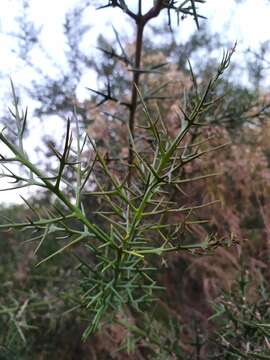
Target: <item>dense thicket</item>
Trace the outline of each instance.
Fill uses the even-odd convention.
[[[158,269],[151,277],[167,290],[155,293],[157,298],[152,305],[143,304],[143,313],[126,303],[117,315],[106,322],[100,331],[81,344],[80,337],[89,323],[89,313],[82,310],[76,299],[82,296],[76,285],[80,282],[82,289],[87,288],[88,269],[96,263],[90,249],[81,248],[55,257],[44,266],[34,268],[37,262],[57,252],[63,244],[53,233],[40,243],[35,240],[27,242],[28,234],[26,230],[15,234],[6,229],[2,234],[0,275],[2,285],[0,295],[1,310],[0,359],[37,358],[90,359],[213,359],[217,358],[236,359],[270,358],[269,329],[269,206],[268,202],[270,170],[269,126],[268,120],[269,95],[258,89],[258,81],[253,88],[236,82],[231,73],[210,89],[204,109],[199,114],[199,126],[192,127],[180,146],[181,156],[197,155],[198,150],[207,154],[180,167],[171,174],[183,182],[175,189],[166,184],[162,189],[162,197],[167,205],[162,208],[162,224],[182,224],[177,229],[178,234],[162,232],[159,236],[170,236],[164,241],[174,247],[184,236],[184,245],[191,245],[198,242],[207,245],[169,254],[157,257],[152,253],[147,264]],[[100,60],[96,62],[80,50],[80,42],[85,31],[80,22],[85,7],[81,6],[67,14],[65,29],[68,44],[67,59],[70,67],[66,75],[58,79],[45,78],[43,83],[32,83],[33,87],[28,89],[32,97],[41,102],[35,113],[40,116],[58,114],[65,120],[76,108],[76,116],[96,144],[100,160],[90,150],[82,153],[83,161],[89,158],[99,163],[89,186],[101,192],[114,190],[106,170],[124,182],[131,140],[126,135],[132,73],[125,70],[134,63],[134,41],[115,33],[116,40],[114,46],[103,37],[99,37]],[[136,153],[140,154],[146,172],[158,177],[147,161],[153,161],[152,151],[163,138],[175,139],[180,129],[185,127],[188,117],[201,99],[203,91],[220,65],[214,60],[196,63],[200,52],[218,48],[219,42],[211,38],[205,29],[198,32],[185,44],[177,45],[172,36],[168,42],[155,44],[146,38],[143,52],[136,118]],[[35,204],[35,196],[28,201],[28,209],[16,206],[2,209],[2,214],[18,224],[31,217],[31,207],[44,214],[44,208],[54,207],[60,215],[66,209],[47,192]],[[82,203],[88,219],[107,231],[113,198],[108,201],[82,195]],[[92,68],[98,73],[100,88],[91,90],[89,98],[83,102],[76,99],[75,90],[85,69]],[[149,135],[143,121],[146,110],[152,117],[149,127],[160,132],[161,138]],[[170,202],[191,210],[184,214],[174,211],[165,211]],[[155,245],[159,242],[150,223],[143,223],[149,226],[148,241]],[[65,181],[74,182],[76,177],[69,168],[65,175]],[[134,181],[132,191],[136,194],[143,190],[143,185]],[[50,162],[45,169],[53,176],[57,170]],[[79,229],[78,224],[71,219],[67,224],[68,228]],[[52,143],[47,155],[58,156]],[[153,214],[153,222],[161,224],[158,212]],[[135,170],[138,177],[145,177],[138,165]],[[152,29],[162,37],[166,36],[163,29]],[[111,223],[115,222],[118,214],[113,214]],[[211,206],[199,206],[219,200]],[[81,272],[75,267],[79,262]],[[208,152],[209,146],[216,150]],[[154,209],[160,210],[156,202]],[[82,267],[82,260],[88,263]]]

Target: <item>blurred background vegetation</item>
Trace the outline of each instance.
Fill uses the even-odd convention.
[[[196,256],[185,253],[171,255],[162,263],[156,276],[160,284],[166,287],[154,305],[143,313],[133,313],[127,309],[129,323],[119,316],[119,323],[108,324],[86,342],[81,342],[81,335],[88,320],[74,308],[75,284],[81,275],[72,265],[74,258],[63,255],[36,269],[37,255],[33,254],[33,244],[25,241],[25,233],[5,231],[0,236],[0,359],[176,359],[270,359],[270,291],[269,287],[270,223],[270,142],[270,97],[266,77],[269,66],[269,43],[264,43],[259,51],[248,50],[240,63],[233,63],[222,82],[218,84],[217,93],[225,97],[204,116],[208,125],[203,132],[215,145],[230,144],[221,150],[193,163],[185,170],[191,178],[200,175],[211,169],[213,173],[222,173],[218,178],[211,178],[187,184],[182,194],[170,194],[173,199],[187,206],[202,201],[221,200],[218,204],[197,211],[198,217],[210,219],[209,230],[224,237],[232,233],[238,244],[232,248],[218,248],[210,255]],[[102,34],[98,38],[99,58],[93,57],[82,45],[88,29],[81,19],[90,4],[81,2],[67,13],[64,24],[66,69],[58,72],[59,76],[49,77],[31,57],[31,51],[39,45],[39,31],[26,15],[31,2],[23,1],[23,14],[18,19],[20,40],[17,51],[22,61],[39,73],[39,80],[26,84],[25,90],[36,105],[33,115],[46,121],[56,114],[64,120],[72,113],[75,105],[80,120],[102,150],[108,153],[108,162],[127,151],[125,135],[121,122],[123,116],[114,99],[120,97],[125,101],[129,76],[124,70],[128,57],[132,55],[134,44],[132,37],[112,30],[114,40]],[[200,30],[180,44],[176,41],[174,32],[168,32],[167,24],[158,24],[149,29],[144,45],[143,64],[145,68],[161,63],[167,64],[166,71],[153,75],[142,74],[143,93],[148,95],[151,108],[151,87],[159,85],[159,109],[173,135],[179,126],[175,110],[179,100],[192,102],[195,97],[188,59],[190,59],[198,86],[206,84],[218,63],[214,58],[206,55],[227,45],[219,36],[211,34],[205,22],[201,22]],[[85,73],[91,70],[98,75],[97,89],[89,89],[89,98],[82,100],[76,96],[76,89]],[[1,219],[25,220],[31,213],[24,205],[2,205],[0,212]],[[52,202],[50,195],[45,192],[32,195],[28,202],[42,209]],[[40,259],[56,250],[57,246],[53,238],[41,247]],[[53,170],[52,154],[49,149],[41,162],[48,172]],[[206,228],[198,225],[191,235],[203,239],[206,235]],[[96,199],[85,203],[87,214],[100,205]],[[56,138],[47,136],[42,140],[47,144],[54,143]],[[0,122],[6,125],[9,121],[8,113],[4,113]],[[249,81],[239,81],[239,67]],[[31,139],[31,125],[28,131]],[[174,221],[171,214],[168,221]]]

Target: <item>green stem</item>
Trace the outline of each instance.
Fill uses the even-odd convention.
[[[104,242],[110,242],[109,236],[101,229],[96,225],[91,223],[86,217],[80,209],[75,205],[73,205],[63,192],[57,187],[50,182],[38,168],[34,165],[23,155],[22,155],[17,147],[11,143],[0,133],[0,140],[13,152],[16,157],[16,159],[33,173],[45,184],[47,189],[57,196],[69,209],[79,221],[87,227],[92,233],[96,235],[98,239]]]

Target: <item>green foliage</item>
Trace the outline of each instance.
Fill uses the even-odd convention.
[[[27,125],[27,111],[21,111],[13,83],[11,84],[14,109],[10,111],[17,128],[15,142],[4,129],[0,135],[0,139],[12,155],[1,155],[2,177],[9,179],[14,185],[5,191],[18,189],[22,187],[34,187],[51,195],[51,206],[33,205],[30,201],[23,199],[28,209],[26,220],[18,219],[5,221],[0,227],[4,234],[11,229],[19,231],[20,236],[26,243],[35,244],[33,255],[37,266],[32,275],[38,277],[39,281],[27,284],[33,290],[28,294],[18,289],[17,296],[5,297],[0,311],[4,323],[1,342],[5,352],[14,351],[22,357],[26,351],[27,332],[35,329],[35,321],[51,311],[51,304],[61,302],[54,310],[60,313],[63,303],[87,322],[83,335],[85,341],[105,324],[120,324],[128,334],[120,346],[130,354],[138,347],[144,347],[145,359],[191,358],[195,353],[200,360],[201,348],[207,343],[201,339],[197,326],[192,334],[185,335],[186,329],[179,320],[175,321],[171,315],[161,316],[162,311],[152,312],[151,308],[164,288],[159,282],[159,272],[170,254],[205,255],[220,247],[226,248],[236,243],[232,233],[221,238],[211,228],[206,219],[196,215],[198,210],[205,210],[216,201],[200,202],[192,205],[180,204],[170,194],[184,194],[184,186],[216,177],[217,173],[204,173],[189,178],[188,166],[211,152],[215,153],[225,145],[210,146],[201,129],[219,117],[241,116],[247,112],[246,103],[253,98],[249,93],[235,91],[232,97],[239,95],[238,114],[234,102],[224,102],[228,113],[222,115],[219,105],[223,99],[227,84],[220,81],[224,72],[229,66],[235,48],[225,52],[215,74],[207,77],[207,83],[198,80],[190,64],[188,72],[192,81],[192,89],[185,99],[185,107],[179,107],[177,115],[178,125],[173,135],[157,107],[153,107],[153,101],[159,100],[162,108],[165,97],[158,96],[159,88],[147,93],[140,81],[142,77],[155,75],[164,67],[164,63],[145,68],[141,64],[144,26],[164,10],[168,11],[168,22],[171,27],[171,14],[192,15],[198,27],[200,16],[197,12],[195,5],[204,1],[156,1],[147,14],[141,14],[141,1],[138,1],[138,13],[133,13],[123,1],[108,1],[103,7],[119,7],[136,23],[137,36],[134,58],[128,58],[116,32],[116,38],[123,54],[104,49],[104,53],[116,60],[124,61],[133,77],[130,83],[130,100],[123,101],[111,93],[113,88],[109,81],[106,92],[94,91],[102,99],[98,105],[109,102],[116,103],[125,113],[128,155],[115,165],[89,133],[83,134],[76,108],[72,118],[67,120],[66,133],[62,150],[50,147],[58,166],[49,174],[31,161],[24,145],[24,138]],[[223,317],[216,327],[222,344],[217,344],[217,353],[229,356],[228,347],[231,354],[243,355],[247,350],[246,345],[252,336],[256,337],[257,344],[247,356],[258,355],[257,345],[267,344],[262,335],[268,331],[265,297],[261,298],[260,306],[250,313],[248,306],[244,305],[246,286],[242,281],[238,290],[227,295],[217,307],[216,317]],[[66,283],[56,298],[57,288],[52,285],[54,296],[44,302],[38,300],[43,283],[48,284],[49,277],[61,279]],[[71,33],[76,19],[80,19],[82,8],[66,23],[65,30],[70,39],[70,45],[80,57],[79,48]],[[186,349],[178,340],[183,336],[188,336],[190,348]],[[205,225],[204,237],[197,236],[193,229]],[[76,75],[80,76],[80,68],[68,57]],[[137,314],[137,323],[130,322],[127,313]],[[253,319],[258,310],[263,321]],[[123,119],[111,116],[113,121],[124,123]],[[12,164],[19,164],[23,171],[19,172]],[[32,318],[33,314],[38,314],[36,319]]]
[[[39,242],[34,253],[36,253],[49,235],[53,233],[55,237],[68,239],[65,244],[37,264],[40,265],[80,243],[85,242],[91,258],[95,260],[89,264],[78,257],[85,279],[82,286],[84,292],[81,302],[93,314],[91,326],[85,332],[86,337],[97,328],[103,316],[127,303],[138,309],[141,303],[145,303],[154,290],[159,288],[149,274],[153,270],[147,266],[147,257],[154,255],[162,257],[168,252],[179,251],[193,251],[197,249],[206,250],[219,245],[217,239],[207,238],[203,243],[193,244],[179,243],[178,231],[186,223],[167,224],[163,222],[163,214],[169,212],[180,212],[190,214],[194,208],[177,207],[164,199],[165,190],[168,185],[176,188],[190,180],[178,178],[178,170],[210,150],[183,150],[180,146],[191,129],[198,126],[199,116],[216,100],[209,98],[216,82],[229,64],[233,50],[225,55],[215,77],[209,82],[208,86],[202,93],[189,115],[183,111],[185,118],[185,125],[178,133],[174,139],[170,139],[165,125],[153,120],[144,104],[145,123],[141,124],[152,138],[156,146],[148,159],[133,146],[134,156],[133,170],[141,181],[140,187],[127,188],[125,181],[121,183],[119,179],[112,174],[101,154],[90,137],[85,137],[82,143],[78,122],[76,122],[76,148],[72,148],[72,138],[69,120],[67,126],[67,130],[63,153],[53,150],[59,161],[58,175],[49,178],[29,160],[23,146],[23,132],[26,120],[25,114],[20,115],[13,85],[12,84],[15,110],[13,114],[18,127],[18,145],[13,144],[2,132],[0,136],[1,141],[13,152],[14,157],[7,159],[2,155],[2,163],[18,162],[26,168],[29,176],[25,178],[10,171],[6,174],[20,184],[17,188],[23,186],[36,186],[47,189],[59,199],[67,209],[63,212],[57,207],[44,218],[26,202],[36,215],[37,220],[30,220],[24,223],[13,223],[0,225],[1,229],[32,229],[38,234],[31,239]],[[106,224],[104,229],[89,221],[85,214],[81,200],[82,195],[99,196],[109,203],[110,208],[109,213],[100,213]],[[93,191],[85,192],[84,186],[93,172],[96,162],[100,165],[104,173],[110,179],[110,190]],[[73,203],[61,188],[61,184],[66,182],[63,172],[67,166],[76,174],[77,183],[68,185],[69,193],[74,199]],[[83,169],[81,156],[88,139],[95,152],[94,161]],[[68,225],[68,219],[75,219],[80,225],[81,229],[74,229]],[[153,243],[149,240],[150,234],[157,240]],[[190,224],[198,222],[194,219]],[[147,219],[155,218],[154,222]],[[70,156],[74,152],[75,157]]]
[[[187,244],[179,242],[178,233],[195,207],[177,207],[165,199],[166,190],[168,186],[180,189],[182,183],[190,180],[178,178],[179,171],[187,164],[208,152],[207,150],[179,148],[193,127],[198,127],[201,114],[216,102],[211,95],[218,80],[230,63],[233,50],[225,54],[215,76],[210,81],[188,113],[182,108],[183,126],[172,140],[162,119],[156,119],[149,112],[143,96],[139,91],[139,72],[134,70],[134,80],[130,105],[129,134],[130,145],[127,174],[122,181],[111,172],[104,157],[100,152],[91,138],[87,135],[83,138],[80,132],[78,120],[75,113],[76,143],[73,147],[70,119],[68,120],[63,152],[51,148],[59,163],[58,171],[55,176],[47,176],[29,159],[23,145],[24,132],[26,128],[27,111],[21,113],[13,84],[12,89],[14,109],[11,113],[16,123],[18,143],[14,144],[2,131],[0,139],[9,149],[13,153],[13,157],[7,158],[2,155],[1,163],[6,171],[3,176],[14,180],[15,185],[12,189],[28,186],[33,186],[45,189],[55,196],[64,208],[64,212],[55,204],[53,210],[47,211],[47,217],[43,216],[25,200],[36,217],[23,223],[12,223],[1,225],[1,229],[32,229],[34,236],[29,240],[38,242],[34,254],[37,253],[49,236],[53,235],[57,239],[64,239],[65,243],[52,253],[38,262],[38,266],[50,260],[67,250],[71,251],[80,243],[85,243],[89,255],[86,260],[77,254],[73,254],[79,262],[82,275],[81,287],[82,291],[78,305],[86,309],[91,317],[91,322],[84,334],[85,339],[96,330],[104,316],[118,311],[127,303],[139,311],[141,306],[152,299],[153,291],[160,288],[151,275],[152,269],[148,264],[147,258],[153,255],[163,257],[167,252],[205,250],[218,246],[218,240],[210,238],[199,244]],[[198,27],[198,17],[195,6],[195,1],[188,5],[186,1],[178,6],[174,1],[168,2],[157,1],[145,15],[141,15],[141,2],[139,2],[138,14],[132,13],[124,2],[113,1],[104,6],[119,7],[136,21],[138,31],[135,67],[139,68],[142,45],[142,35],[145,24],[160,13],[163,9],[168,9],[169,19],[171,11],[178,13],[192,14]],[[138,93],[145,115],[145,121],[138,125],[145,129],[146,135],[155,144],[155,148],[146,156],[145,152],[138,149],[134,136],[134,116],[136,111]],[[102,227],[88,219],[83,207],[82,196],[100,196],[109,206],[109,212],[97,212],[105,219]],[[104,174],[109,180],[109,189],[105,189],[99,184],[100,192],[85,191],[85,186],[90,177],[94,175],[96,163],[100,166]],[[185,221],[175,224],[162,223],[166,212],[189,213]],[[82,155],[88,142],[95,154],[93,162],[83,167]],[[18,163],[25,168],[27,175],[23,177],[6,166],[13,162]],[[74,172],[76,179],[75,183],[69,183],[65,176],[66,170]],[[71,218],[78,223],[75,228],[68,223]],[[132,177],[140,179],[140,183],[133,182]],[[196,220],[188,222],[196,224]]]
[[[215,342],[218,349],[215,355],[210,358],[217,359],[221,358],[228,359],[270,359],[270,322],[269,299],[270,291],[268,281],[260,271],[255,278],[250,272],[246,266],[242,266],[242,270],[239,277],[229,292],[225,292],[214,307],[215,313],[211,318],[216,324],[217,338]]]

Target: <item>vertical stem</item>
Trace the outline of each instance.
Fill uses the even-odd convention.
[[[142,0],[139,0],[138,3],[138,15],[141,16],[142,14]]]
[[[129,119],[128,125],[131,139],[129,141],[129,148],[128,163],[129,167],[128,172],[127,182],[129,186],[131,185],[132,167],[134,154],[133,153],[134,127],[135,129],[135,118],[137,106],[137,100],[138,96],[137,89],[139,87],[140,71],[142,51],[143,41],[143,33],[145,25],[153,18],[157,17],[161,11],[164,7],[164,0],[156,0],[153,7],[144,15],[141,14],[142,8],[142,2],[143,1],[139,0],[138,5],[138,15],[133,15],[135,14],[130,15],[136,22],[137,29],[136,40],[134,72],[133,73],[132,92],[131,97]]]
[[[142,21],[142,17],[139,17],[136,22],[137,26],[136,44],[135,57],[135,65],[133,75],[132,91],[131,98],[131,102],[128,127],[129,126],[130,135],[132,139],[129,140],[129,150],[128,163],[129,167],[128,174],[128,185],[132,184],[131,183],[132,166],[133,160],[133,141],[134,135],[135,119],[137,104],[137,100],[138,96],[137,89],[139,85],[140,72],[141,60],[142,50],[143,36],[143,32],[145,23]]]

